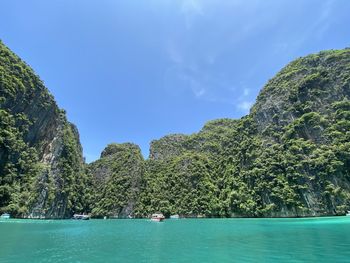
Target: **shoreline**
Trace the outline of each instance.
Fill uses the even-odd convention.
[[[220,219],[224,220],[225,219],[276,219],[303,219],[324,218],[329,218],[346,217],[350,217],[345,214],[343,215],[325,215],[309,216],[305,216],[283,217],[181,217],[177,219],[166,218],[165,220],[168,221],[189,220],[201,220]],[[80,221],[90,221],[88,220],[79,220],[72,218],[21,218],[11,217],[13,218],[5,219],[0,219],[0,222],[5,222],[9,220],[20,220],[27,221],[25,220],[44,221],[50,221],[48,220],[57,221],[65,220]],[[107,219],[101,218],[93,218],[93,217],[89,219],[92,220],[102,220],[100,221],[109,220],[149,220],[151,219],[146,217],[140,218],[105,218]]]

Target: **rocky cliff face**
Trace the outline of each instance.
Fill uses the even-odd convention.
[[[77,129],[66,120],[65,113],[58,108],[52,96],[40,80],[30,68],[6,47],[0,42],[0,109],[1,115],[0,170],[0,210],[8,211],[17,216],[52,217],[57,218],[70,216],[74,210],[83,208],[75,196],[73,192],[77,182],[83,179],[83,158]]]
[[[265,147],[281,147],[280,154],[290,157],[280,158],[280,174],[286,177],[289,185],[298,184],[297,189],[294,193],[299,200],[299,204],[293,207],[286,204],[280,206],[279,210],[271,211],[271,216],[306,215],[331,215],[344,213],[345,208],[349,207],[349,152],[350,104],[350,49],[326,51],[304,57],[290,63],[267,84],[258,96],[257,101],[251,111],[251,115],[262,138]],[[263,202],[277,204],[270,199],[265,197]]]
[[[165,136],[158,140],[153,140],[150,145],[150,153],[149,158],[154,160],[161,159],[165,159],[167,158],[176,156],[180,154],[185,150],[184,147],[183,142],[186,140],[187,136],[183,134],[171,134],[173,135],[169,135]]]
[[[88,165],[85,172],[78,131],[75,126],[67,121],[64,111],[60,110],[52,97],[39,79],[27,65],[0,43],[0,212],[9,212],[18,217],[41,216],[56,218],[70,217],[74,212],[91,212],[94,217],[145,217],[156,211],[161,211],[167,215],[178,214],[189,217],[203,216],[210,217],[278,217],[335,215],[344,214],[350,206],[350,49],[326,51],[295,60],[269,81],[260,93],[249,115],[238,120],[224,119],[210,121],[198,133],[190,135],[169,135],[152,142],[149,159],[144,161],[138,146],[129,143],[108,145],[96,162]]]
[[[133,217],[136,202],[137,202],[140,191],[141,182],[143,178],[144,170],[144,161],[139,146],[129,143],[123,144],[109,144],[103,151],[100,159],[88,165],[88,169],[92,179],[91,188],[93,197],[91,201],[92,215],[96,217],[123,218]]]
[[[142,215],[157,209],[166,213],[179,213],[185,216],[203,215],[208,216],[254,216],[278,217],[331,215],[344,214],[350,205],[350,68],[350,49],[326,51],[295,60],[286,67],[264,87],[249,115],[239,120],[222,119],[209,122],[199,133],[179,138],[171,136],[167,136],[151,144],[151,159],[147,161],[146,186],[143,191],[140,211]],[[166,193],[159,198],[154,196],[155,192]],[[187,200],[188,207],[180,201]],[[180,184],[182,191],[175,190]],[[198,181],[200,185],[198,192]]]
[[[343,50],[325,51],[295,60],[282,69],[273,79],[271,79],[260,93],[254,106],[251,111],[253,116],[258,125],[258,130],[263,131],[272,126],[279,126],[280,128],[292,122],[306,113],[313,112],[317,112],[323,114],[327,114],[332,111],[331,106],[333,102],[340,101],[350,96],[349,92],[349,50],[348,48]]]

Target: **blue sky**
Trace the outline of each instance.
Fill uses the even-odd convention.
[[[60,107],[66,110],[70,121],[78,126],[87,162],[97,159],[105,146],[112,142],[133,142],[140,145],[144,155],[148,156],[150,141],[171,133],[183,133],[188,134],[199,131],[206,121],[218,118],[239,118],[248,113],[263,85],[291,60],[304,55],[326,49],[338,49],[350,46],[350,0],[271,0],[267,1],[249,0],[58,0],[6,1],[2,0],[1,5],[2,13],[0,17],[0,38],[35,70],[55,97]]]

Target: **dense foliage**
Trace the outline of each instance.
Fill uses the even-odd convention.
[[[83,174],[83,165],[82,152],[76,128],[69,123],[66,119],[64,111],[60,111],[53,98],[40,80],[34,73],[31,68],[22,61],[4,45],[0,41],[0,212],[8,212],[17,217],[69,217],[73,211],[84,211],[84,191],[87,177]]]
[[[144,172],[144,162],[139,147],[133,144],[128,143],[124,144],[112,144],[108,145],[101,155],[101,159],[93,163],[88,166],[88,172],[91,178],[90,191],[92,215],[95,217],[101,217],[106,216],[111,217],[124,218],[132,214],[137,199],[139,194],[141,180]]]
[[[89,212],[95,217],[146,217],[158,210],[166,215],[177,214],[188,217],[224,217],[241,216],[258,217],[334,215],[343,214],[350,208],[350,49],[320,52],[291,62],[265,85],[249,115],[238,120],[222,119],[208,122],[199,133],[189,135],[173,134],[151,142],[150,157],[144,161],[138,146],[129,143],[108,145],[96,162],[84,166],[77,129],[67,121],[64,111],[60,110],[43,84],[29,67],[0,42],[0,212],[9,212],[16,217],[69,217],[75,212]]]
[[[18,216],[28,213],[28,207],[31,200],[31,193],[33,181],[39,172],[39,168],[37,164],[37,157],[35,149],[27,145],[23,140],[23,136],[26,131],[16,125],[19,116],[14,116],[0,108],[0,161],[0,208]]]
[[[156,210],[169,214],[177,213],[186,216],[196,216],[200,215],[225,217],[236,216],[299,216],[344,214],[350,205],[350,62],[350,49],[335,51],[328,51],[298,59],[287,66],[270,81],[261,92],[250,114],[240,120],[221,119],[209,122],[199,133],[188,136],[168,136],[152,144],[150,160],[146,161],[146,169],[143,188],[138,209],[134,212],[140,216],[145,216]]]

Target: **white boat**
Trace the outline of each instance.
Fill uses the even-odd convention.
[[[3,214],[2,214],[0,218],[3,219],[10,219],[10,214],[6,213],[5,213]]]
[[[164,220],[165,218],[163,214],[161,213],[154,213],[153,215],[152,213],[151,220],[151,221],[160,222]]]
[[[90,216],[89,215],[81,214],[74,214],[73,217],[73,219],[80,220],[89,220],[90,218]]]
[[[172,215],[171,214],[170,219],[179,219],[180,218],[178,214],[174,214],[176,215]]]
[[[350,216],[350,211],[347,211],[346,216]]]

